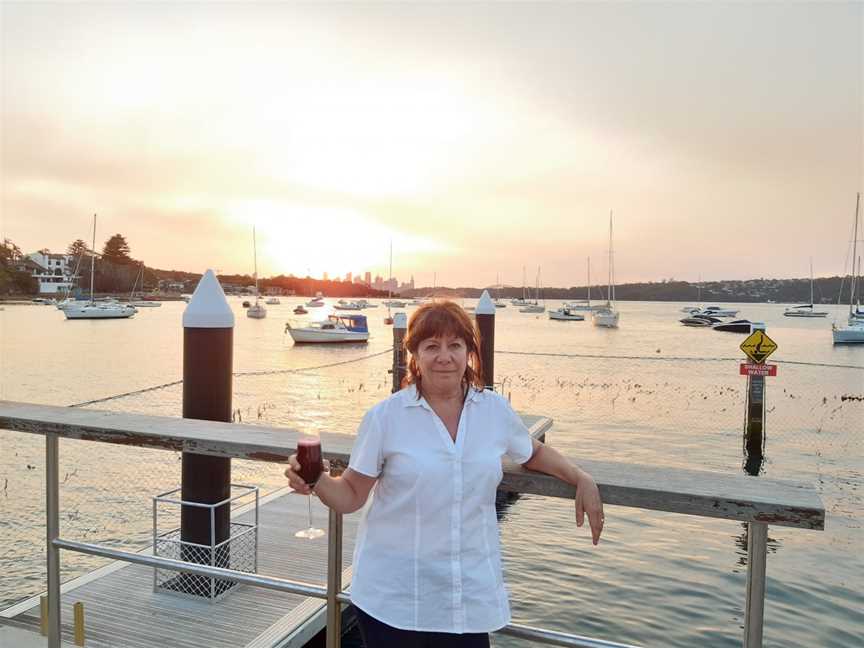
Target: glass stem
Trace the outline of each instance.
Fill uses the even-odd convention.
[[[309,528],[313,528],[312,511],[312,494],[308,495],[308,508]]]

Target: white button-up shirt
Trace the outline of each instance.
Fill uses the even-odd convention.
[[[348,466],[355,471],[378,479],[371,500],[362,517],[355,546],[351,598],[358,607],[381,622],[400,629],[457,633],[475,633],[495,631],[510,622],[510,609],[502,572],[494,495],[502,477],[501,459],[505,456],[520,464],[529,461],[534,447],[529,432],[504,398],[490,391],[470,390],[463,408],[455,441],[424,398],[418,400],[416,388],[411,385],[373,407],[362,420]]]

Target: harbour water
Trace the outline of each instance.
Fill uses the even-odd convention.
[[[496,377],[518,411],[551,416],[556,422],[547,440],[570,456],[731,473],[741,473],[745,378],[738,374],[742,336],[680,326],[679,303],[622,303],[619,330],[598,329],[586,322],[555,322],[508,308],[496,312]],[[502,514],[501,531],[515,622],[647,646],[738,646],[741,642],[746,561],[745,529],[737,523],[612,507],[607,510],[607,526],[599,547],[592,547],[588,531],[575,528],[571,503],[526,495]],[[765,476],[813,483],[827,507],[825,532],[770,527],[767,587],[765,646],[864,646],[864,545],[861,528],[864,478],[864,348],[832,346],[828,320],[794,320],[782,317],[782,305],[742,304],[740,316],[764,322],[779,348],[771,360],[779,363],[778,377],[768,379]],[[142,311],[130,320],[69,322],[51,306],[7,306],[0,316],[0,398],[65,406],[177,381],[182,375],[182,303],[170,303]],[[269,307],[267,320],[247,320],[238,298],[229,298],[236,312],[234,405],[238,421],[290,427],[313,433],[323,430],[352,433],[366,408],[389,393],[391,330],[383,325],[384,307],[366,311],[373,336],[368,345],[294,347],[283,329],[296,300]],[[61,448],[62,535],[127,547],[147,545],[150,531],[149,498],[179,482],[179,463],[173,453],[136,450],[66,441]],[[43,445],[40,437],[5,433],[0,435],[0,574],[0,608],[43,590]],[[179,416],[182,387],[175,385],[91,405],[101,409]],[[273,489],[285,484],[276,467],[235,461],[234,480]],[[88,557],[64,554],[64,579],[98,565]],[[495,638],[496,646],[526,645],[511,639]]]

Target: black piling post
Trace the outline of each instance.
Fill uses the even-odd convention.
[[[475,310],[475,318],[480,336],[482,375],[485,388],[494,391],[494,354],[495,342],[494,338],[496,309],[488,292],[484,290]]]
[[[232,415],[233,328],[234,316],[214,272],[208,269],[200,281],[183,315],[184,339],[183,362],[183,418],[230,422]],[[220,506],[211,512],[211,508],[183,505],[181,511],[182,559],[189,562],[211,562],[211,554],[187,543],[211,547],[210,552],[217,552],[213,561],[217,567],[229,567],[230,563],[227,544],[217,551],[216,546],[230,538],[230,505]],[[181,501],[213,504],[230,498],[231,459],[183,452]],[[184,574],[183,589],[206,597],[221,593],[230,586],[230,582]]]
[[[393,320],[393,342],[392,365],[391,373],[393,377],[392,393],[399,391],[406,373],[406,351],[404,347],[404,340],[407,330],[407,315],[402,312],[394,313]]]
[[[760,375],[748,375],[747,392],[745,411],[745,427],[743,443],[744,463],[743,468],[746,473],[755,476],[759,475],[764,462],[765,436],[765,377]],[[751,330],[765,330],[764,324],[754,324]]]

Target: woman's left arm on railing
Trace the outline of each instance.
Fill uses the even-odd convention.
[[[577,526],[582,526],[584,522],[584,516],[587,515],[592,535],[592,539],[594,546],[598,544],[603,528],[605,519],[602,502],[598,488],[591,475],[572,463],[552,447],[534,439],[532,457],[522,466],[526,469],[547,474],[558,478],[576,487],[575,505]]]

